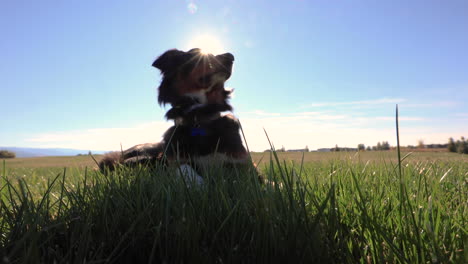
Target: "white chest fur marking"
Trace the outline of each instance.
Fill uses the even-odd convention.
[[[177,170],[176,172],[177,176],[182,177],[183,177],[186,184],[189,187],[195,184],[196,185],[202,185],[204,182],[203,178],[199,175],[197,173],[190,165],[186,164],[182,164]]]

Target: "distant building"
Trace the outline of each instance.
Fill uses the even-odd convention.
[[[440,149],[440,148],[444,149],[448,148],[448,144],[428,144],[424,146],[426,147],[424,148],[435,149]]]
[[[287,152],[309,152],[309,150],[307,149],[289,149],[291,150],[287,150]]]
[[[357,148],[353,148],[341,147],[337,148],[339,149],[334,148],[330,150],[333,151],[337,151],[352,152],[357,152],[358,150]]]
[[[307,145],[306,145],[304,149],[292,149],[286,151],[288,152],[309,152],[309,149]]]
[[[316,152],[331,152],[331,149],[329,148],[321,148],[316,150],[318,151]]]

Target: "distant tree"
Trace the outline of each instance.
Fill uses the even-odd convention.
[[[369,146],[367,146],[366,151],[371,151],[373,149]]]
[[[418,141],[418,148],[425,148],[424,142],[425,141],[421,139],[419,140]]]
[[[340,149],[336,143],[334,150],[333,148],[333,151],[340,151]]]
[[[463,138],[462,136],[464,147],[464,154],[468,154],[468,140],[465,140],[464,136]]]
[[[448,151],[451,152],[457,152],[457,147],[453,138],[451,136],[449,139],[448,147]]]
[[[15,158],[16,156],[17,155],[13,152],[11,152],[7,150],[0,150],[0,158],[2,159]]]
[[[379,142],[378,141],[376,148],[376,150],[382,150],[382,144]]]
[[[463,139],[464,148],[464,152],[462,153],[467,154],[468,154],[468,140],[466,140],[462,137],[464,140]]]
[[[383,141],[381,147],[382,150],[390,150],[390,143],[389,145],[388,141]]]
[[[463,136],[462,138],[461,136],[461,140],[457,141],[457,152],[461,154],[468,154],[468,143]]]
[[[304,150],[305,152],[309,152],[309,150],[308,145],[306,145]]]
[[[364,151],[366,149],[364,144],[358,144],[358,151]]]

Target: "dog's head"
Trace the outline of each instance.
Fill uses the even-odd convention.
[[[201,104],[226,104],[229,97],[230,91],[225,90],[224,83],[231,75],[234,56],[229,53],[219,55],[207,54],[202,53],[200,49],[192,49],[186,52],[175,49],[167,51],[154,61],[152,65],[160,70],[163,76],[159,89],[158,102],[161,104],[170,104],[174,106],[178,102],[181,97],[191,97]]]

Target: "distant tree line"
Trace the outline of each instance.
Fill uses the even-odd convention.
[[[310,151],[307,145],[306,144],[305,148],[301,149],[287,149],[283,146],[279,149],[275,149],[275,152],[310,152]],[[271,152],[271,149],[266,149],[268,150],[264,150],[264,152]]]
[[[6,150],[0,150],[0,158],[2,159],[15,158],[16,156],[17,155],[13,152]]]
[[[377,151],[390,150],[391,147],[387,140],[382,142],[378,142],[376,146],[367,146],[367,147],[363,144],[358,144],[358,146],[357,150],[360,151]]]
[[[356,148],[340,147],[337,146],[339,145],[335,145],[335,147],[330,149],[330,151],[335,152],[343,151],[346,152],[354,152],[359,150]]]
[[[372,147],[372,150],[378,150],[376,151],[386,150],[390,150],[390,143],[389,145],[388,141],[383,141],[382,143],[380,142],[377,143],[377,145]]]
[[[461,137],[461,139],[456,141],[451,137],[449,140],[448,144],[424,144],[424,140],[419,140],[417,146],[411,145],[406,146],[406,148],[411,149],[448,149],[449,152],[461,153],[468,154],[468,141],[465,137]],[[358,144],[357,148],[340,147],[336,145],[332,148],[319,149],[318,151],[325,150],[334,152],[343,151],[383,151],[390,150],[391,147],[388,141],[377,142],[376,146],[365,146],[365,144]],[[303,149],[294,149],[288,150],[283,146],[279,149],[274,150],[277,152],[310,152],[308,145]],[[271,150],[269,149],[264,152],[270,152]]]
[[[452,138],[449,138],[448,146],[447,147],[449,152],[454,152],[462,154],[468,154],[468,140],[465,139],[465,137],[461,137],[461,139],[456,141],[451,137]]]
[[[86,154],[82,154],[80,153],[75,156],[88,156],[92,155],[92,152],[90,151]]]

